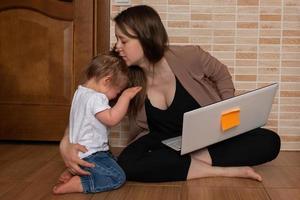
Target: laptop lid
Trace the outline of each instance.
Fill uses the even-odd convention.
[[[266,124],[270,113],[274,97],[279,84],[275,83],[231,98],[188,112],[184,113],[182,138],[181,155],[203,148],[210,145],[241,134],[253,129],[260,127]]]

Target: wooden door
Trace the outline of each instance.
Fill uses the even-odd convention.
[[[102,16],[110,16],[106,13],[102,14],[97,13],[97,9],[101,8],[101,5],[108,8],[109,0],[78,0],[70,1],[48,0],[0,0],[0,140],[40,140],[55,141],[60,140],[67,124],[72,95],[79,81],[83,69],[92,57],[100,51],[109,50],[109,32],[105,32],[101,35],[99,30],[103,25],[107,26],[107,19],[101,19]]]

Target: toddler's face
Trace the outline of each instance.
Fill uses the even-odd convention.
[[[121,87],[111,86],[110,86],[107,91],[106,93],[106,97],[107,96],[109,100],[111,100],[117,97],[117,96],[122,90],[122,88]]]

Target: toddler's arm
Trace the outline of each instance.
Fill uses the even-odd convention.
[[[98,113],[95,115],[97,119],[107,126],[114,126],[120,122],[126,114],[127,112],[130,101],[142,88],[140,87],[132,87],[124,90],[120,96],[116,104],[111,108]]]

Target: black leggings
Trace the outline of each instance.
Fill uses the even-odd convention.
[[[182,156],[177,152],[162,144],[159,137],[157,137],[153,134],[149,133],[127,146],[120,155],[118,159],[118,162],[125,172],[128,180],[136,181],[149,182],[178,181],[186,180],[191,160],[191,158],[189,154]],[[270,130],[259,128],[243,134],[207,147],[212,159],[212,166],[251,166],[261,164],[272,160],[277,157],[280,149],[280,139],[277,134]]]

